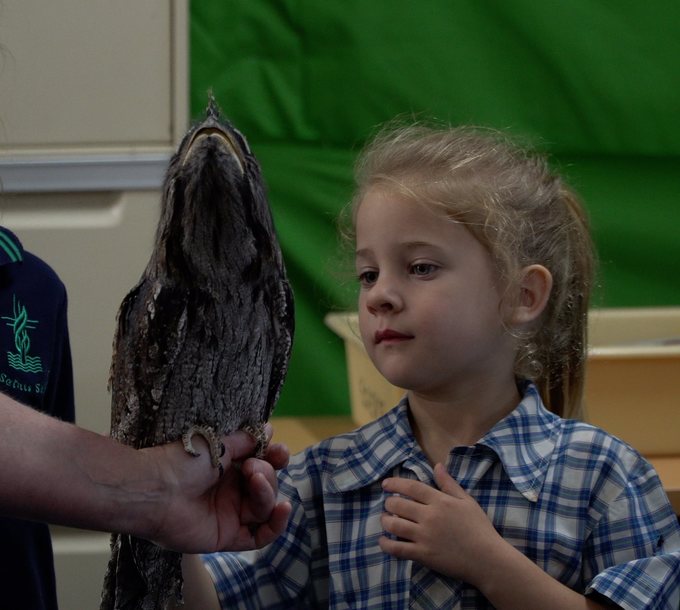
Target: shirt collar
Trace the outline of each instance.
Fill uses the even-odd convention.
[[[523,399],[511,413],[495,425],[477,444],[490,448],[499,458],[507,475],[519,492],[532,502],[536,502],[545,478],[548,465],[562,429],[562,420],[545,409],[536,387],[530,383],[525,386]],[[398,465],[404,462],[416,452],[422,453],[415,440],[408,417],[408,402],[405,397],[396,407],[377,420],[366,425],[354,433],[343,454],[342,467],[336,469],[329,479],[329,490],[341,492],[364,487],[385,477]]]
[[[404,462],[416,451],[420,451],[415,441],[408,417],[408,402],[405,396],[397,406],[378,419],[360,428],[352,434],[340,461],[341,467],[336,468],[329,479],[329,491],[343,492],[364,487],[387,476],[396,466]]]
[[[517,407],[507,416],[495,425],[477,444],[489,447],[497,454],[508,476],[518,491],[532,502],[536,502],[543,484],[552,455],[562,431],[563,420],[545,408],[535,384],[526,383],[523,398]]]
[[[22,245],[18,238],[10,231],[4,227],[0,227],[0,266],[12,263],[22,262],[24,255],[24,250]]]

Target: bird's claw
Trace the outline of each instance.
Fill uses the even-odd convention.
[[[256,445],[254,453],[256,457],[261,458],[263,457],[268,444],[268,440],[266,434],[265,429],[263,424],[246,424],[240,429],[248,434],[256,441]]]
[[[224,456],[226,450],[225,446],[211,427],[199,425],[191,425],[182,437],[183,446],[186,452],[195,457],[200,456],[200,453],[194,447],[192,441],[193,436],[198,435],[202,437],[208,445],[209,452],[212,466],[218,468],[221,477],[225,469],[219,459]]]

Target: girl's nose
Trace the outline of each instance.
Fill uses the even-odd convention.
[[[396,286],[388,282],[386,278],[380,277],[367,293],[365,303],[369,312],[373,314],[400,311],[403,307],[403,301],[400,292]]]

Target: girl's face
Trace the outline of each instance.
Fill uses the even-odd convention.
[[[373,188],[369,190],[359,206],[356,217],[356,269],[360,281],[359,312],[360,331],[368,354],[377,368],[392,384],[436,399],[465,388],[477,387],[499,377],[512,375],[514,343],[504,328],[501,316],[501,298],[490,254],[464,226],[446,218],[441,212],[413,203],[387,191]]]

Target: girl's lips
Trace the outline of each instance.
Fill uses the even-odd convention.
[[[413,338],[412,335],[407,335],[391,329],[386,329],[377,331],[374,336],[374,341],[376,345],[384,341],[391,341],[395,340],[397,341],[411,339]]]

